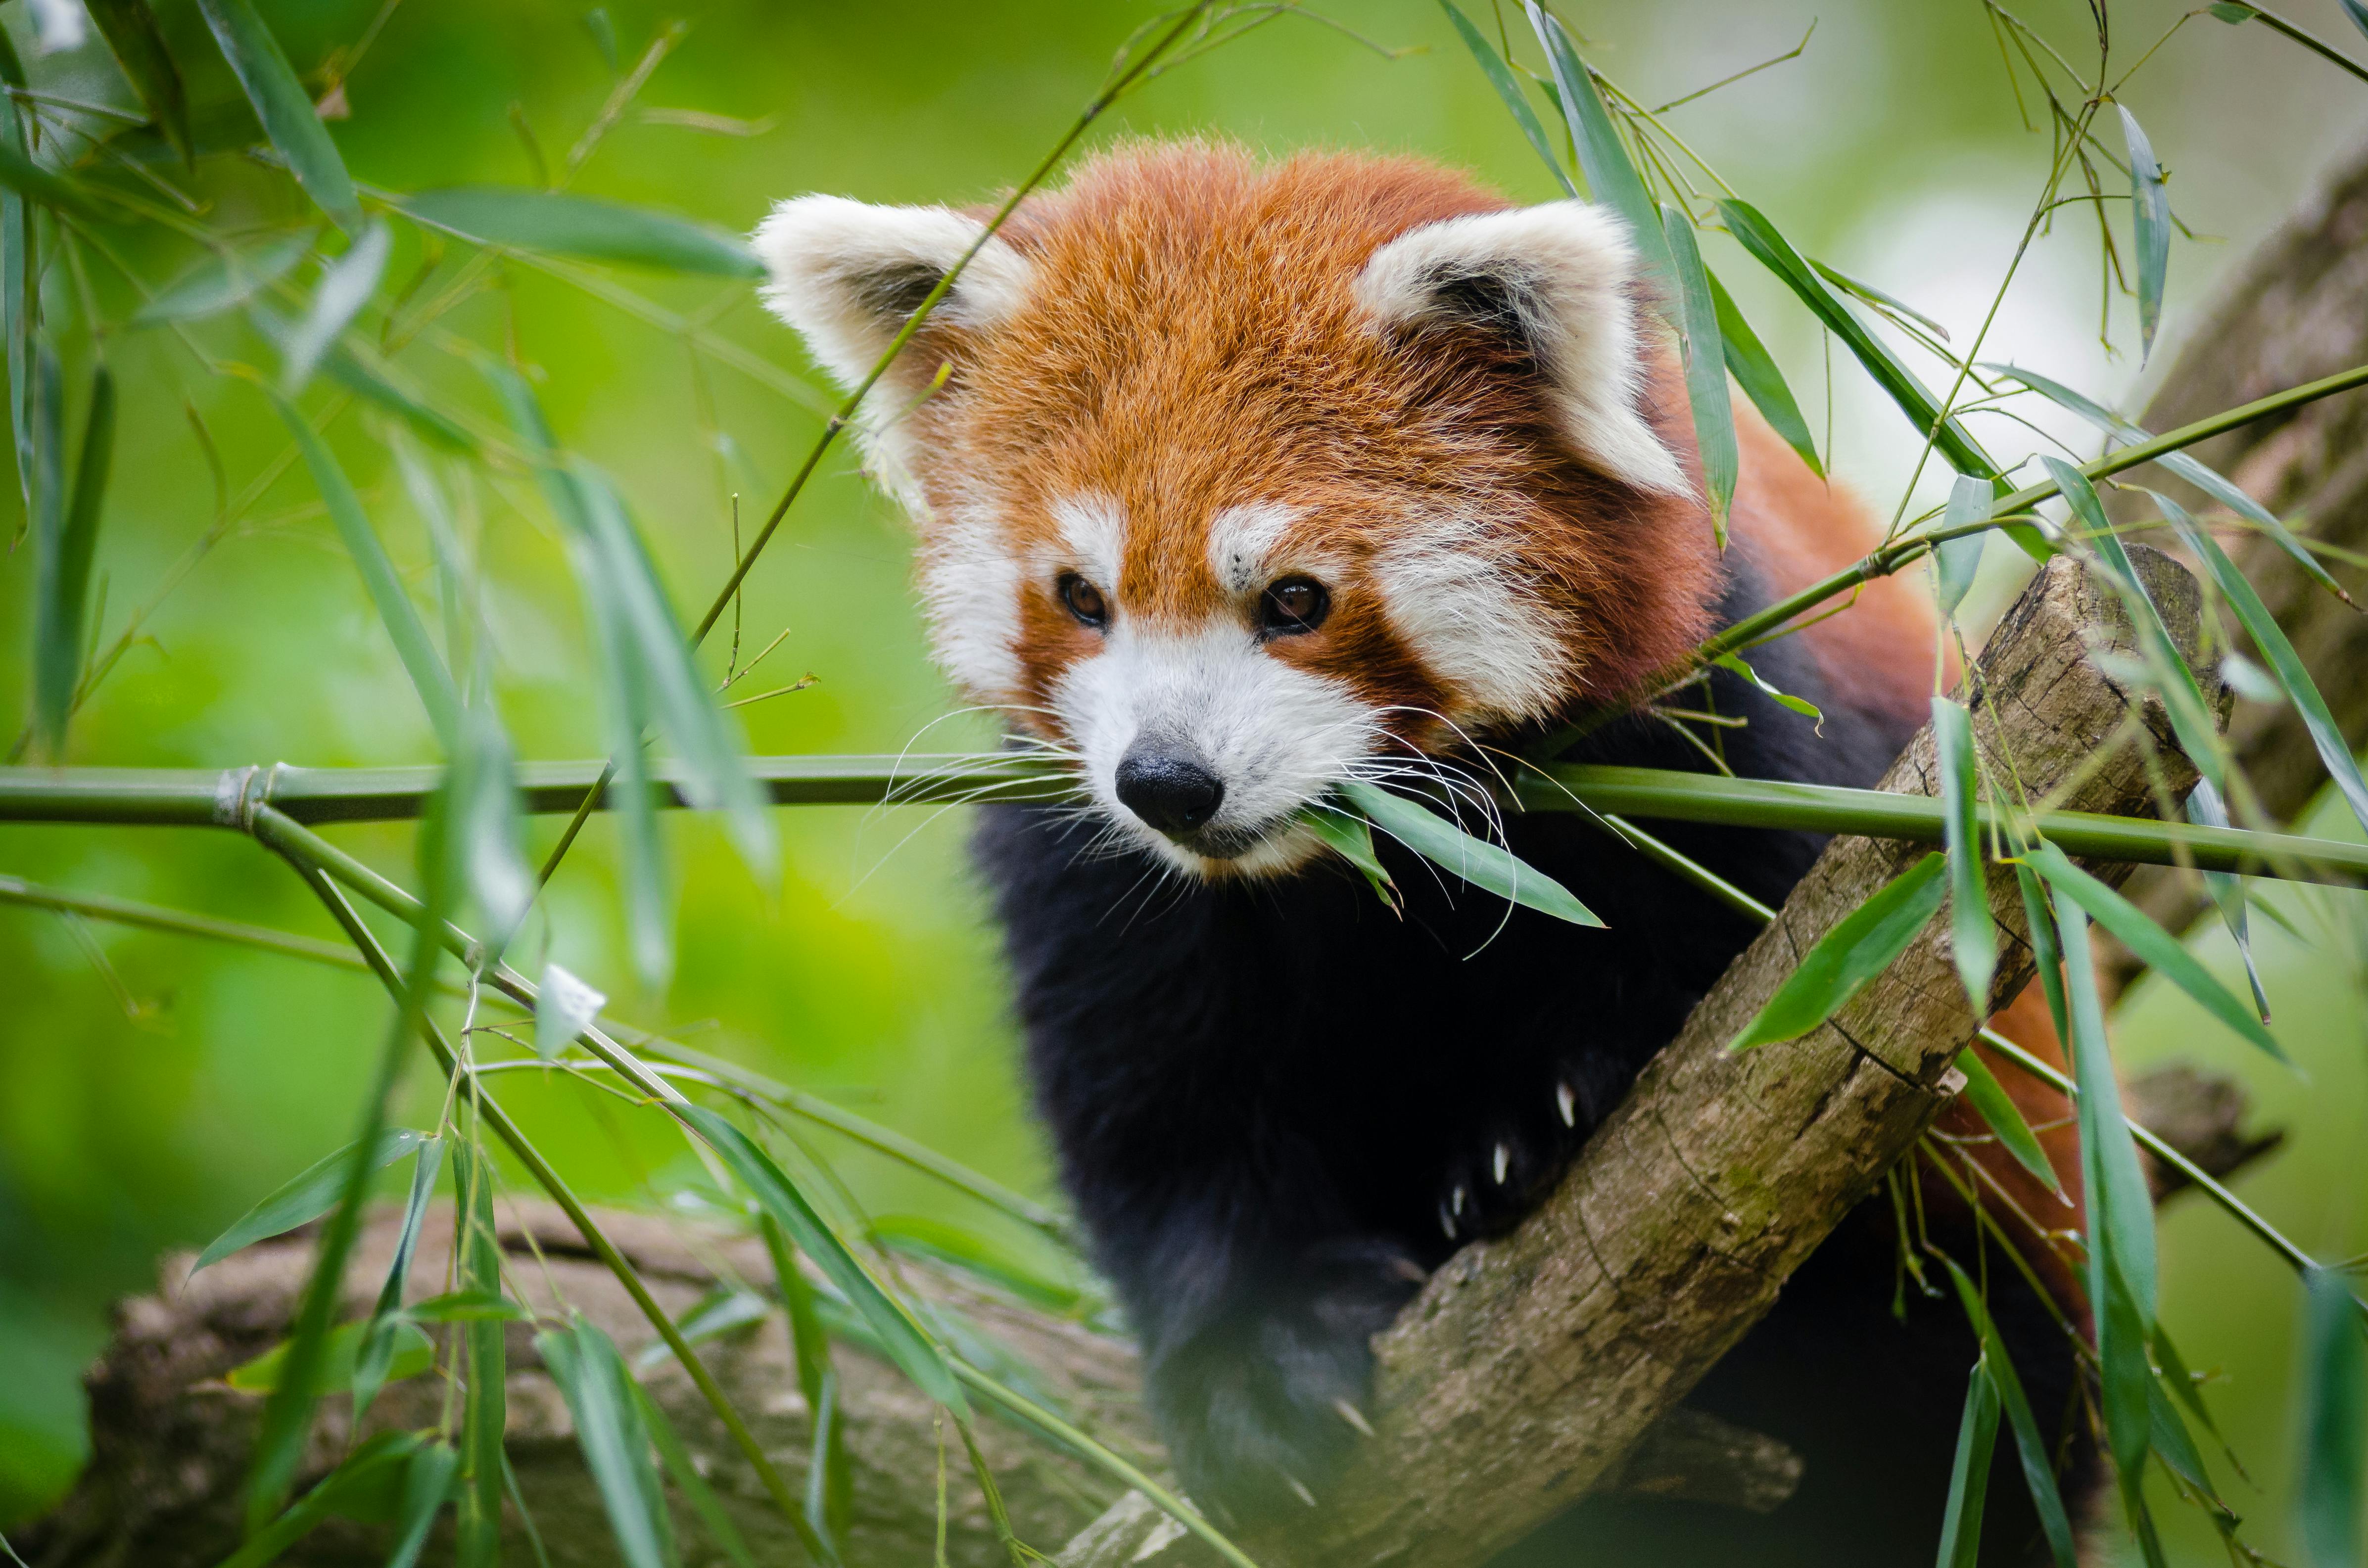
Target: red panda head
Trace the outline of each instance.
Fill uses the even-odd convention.
[[[977,214],[811,196],[781,203],[756,233],[771,306],[847,385],[864,378],[926,294],[967,254],[955,285],[866,402],[860,432],[871,467],[916,519],[922,586],[940,662],[969,692],[1071,756],[1116,829],[1193,873],[1269,872],[1297,865],[1315,846],[1292,818],[1343,777],[1375,777],[1616,691],[1681,655],[1705,631],[1717,571],[1666,351],[1646,339],[1633,249],[1618,220],[1578,201],[1515,210],[1460,176],[1410,160],[1310,154],[1267,165],[1233,148],[1190,143],[1132,148],[1092,162],[1063,190],[1032,198],[991,238]]]

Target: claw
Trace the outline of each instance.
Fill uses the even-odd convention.
[[[1342,1419],[1360,1435],[1368,1438],[1375,1437],[1373,1429],[1366,1418],[1354,1403],[1345,1398],[1336,1398],[1333,1402],[1333,1407]]]
[[[1457,1228],[1453,1218],[1447,1205],[1443,1201],[1439,1207],[1439,1218],[1445,1236],[1452,1241],[1457,1237]]]
[[[1305,1505],[1312,1508],[1318,1507],[1317,1500],[1310,1490],[1295,1477],[1284,1471],[1284,1478],[1292,1490]]]
[[[1452,1212],[1458,1217],[1462,1215],[1468,1199],[1468,1193],[1464,1185],[1459,1184],[1454,1187],[1452,1197]]]
[[[1568,1084],[1557,1084],[1555,1091],[1556,1103],[1561,1117],[1566,1127],[1576,1128],[1576,1096],[1574,1089]]]
[[[1506,1143],[1499,1142],[1494,1146],[1493,1162],[1493,1178],[1496,1184],[1501,1186],[1505,1184],[1509,1167],[1509,1152]]]

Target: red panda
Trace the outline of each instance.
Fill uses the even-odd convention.
[[[1461,175],[1412,159],[1311,153],[1268,164],[1229,145],[1140,144],[1100,156],[987,235],[980,213],[808,196],[781,203],[756,233],[770,304],[840,381],[856,385],[950,268],[963,268],[858,418],[868,466],[917,524],[920,587],[939,661],[966,693],[1076,772],[1087,808],[988,807],[977,846],[1004,924],[1031,1074],[1069,1187],[1144,1347],[1148,1398],[1188,1488],[1222,1517],[1246,1518],[1316,1504],[1368,1395],[1369,1337],[1461,1242],[1516,1221],[1752,933],[1747,920],[1564,815],[1512,818],[1509,844],[1605,917],[1599,932],[1514,910],[1385,846],[1405,906],[1394,915],[1298,820],[1335,783],[1421,777],[1477,799],[1492,749],[1533,743],[1577,709],[1624,698],[1716,628],[1865,552],[1874,523],[1747,414],[1729,550],[1713,542],[1682,383],[1620,221],[1577,200],[1518,209]],[[1800,1495],[1766,1521],[1670,1504],[1591,1501],[1554,1530],[1602,1562],[1896,1563],[1934,1548],[1972,1340],[1952,1306],[1918,1300],[1895,1322],[1896,1224],[1874,1199],[1799,1274],[1774,1313],[1696,1391],[1695,1403],[1795,1444],[1808,1462]],[[1824,733],[1723,672],[1695,693],[1741,726],[1720,732],[1727,764],[1743,775],[1870,784],[1925,716],[1938,638],[1918,591],[1886,580],[1841,615],[1755,654],[1764,675],[1825,709]],[[1669,832],[1681,850],[1777,903],[1819,847],[1810,835],[1701,827]],[[2053,1305],[2007,1287],[1997,1310],[2041,1408],[2065,1410],[2078,1371]],[[1583,742],[1582,758],[1700,767],[1692,745],[1650,714],[1630,714]],[[1985,1561],[2019,1561],[2036,1535],[2001,1485]],[[1971,1234],[1936,1190],[1929,1222]]]

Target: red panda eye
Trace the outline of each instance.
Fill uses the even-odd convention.
[[[1093,629],[1103,629],[1108,623],[1108,608],[1100,590],[1078,574],[1065,572],[1056,579],[1055,588],[1064,605],[1079,623]]]
[[[1330,607],[1328,590],[1315,579],[1299,574],[1280,579],[1266,589],[1260,600],[1261,629],[1269,635],[1286,635],[1314,632],[1324,621]]]

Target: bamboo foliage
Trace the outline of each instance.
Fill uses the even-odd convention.
[[[1073,1247],[1064,1218],[888,1129],[605,1016],[598,991],[554,965],[531,982],[503,960],[594,812],[618,813],[626,845],[633,963],[649,978],[673,957],[657,812],[685,806],[721,812],[741,856],[762,874],[774,864],[773,805],[1068,798],[1075,783],[1059,767],[1014,754],[948,757],[750,757],[698,655],[841,434],[962,270],[936,284],[869,376],[837,403],[578,263],[712,280],[744,290],[761,268],[737,236],[687,217],[566,188],[679,30],[660,34],[541,186],[388,191],[359,184],[254,0],[199,0],[206,28],[262,133],[249,147],[199,147],[178,62],[146,0],[94,0],[89,9],[148,123],[98,133],[27,88],[26,71],[0,37],[0,328],[6,331],[10,433],[37,562],[30,719],[10,758],[70,755],[72,720],[138,638],[146,610],[124,619],[111,644],[91,599],[117,432],[115,383],[99,347],[115,332],[177,335],[208,372],[271,405],[290,437],[237,507],[225,505],[210,544],[276,472],[301,461],[408,678],[444,761],[425,769],[228,768],[187,774],[46,767],[0,768],[0,821],[213,824],[279,856],[349,937],[350,946],[0,878],[0,899],[364,969],[382,984],[392,1014],[352,1140],[262,1199],[199,1259],[200,1267],[259,1239],[323,1221],[311,1287],[287,1342],[248,1381],[266,1395],[245,1541],[224,1568],[258,1568],[363,1493],[391,1498],[389,1561],[409,1568],[450,1507],[461,1562],[499,1556],[507,1323],[526,1320],[564,1396],[621,1559],[662,1568],[684,1556],[667,1512],[669,1482],[716,1550],[736,1563],[748,1552],[664,1415],[641,1392],[637,1366],[579,1317],[534,1315],[504,1276],[494,1232],[496,1145],[566,1212],[647,1317],[814,1562],[837,1562],[848,1523],[846,1447],[825,1413],[797,1495],[701,1361],[699,1345],[742,1324],[779,1313],[792,1326],[802,1392],[819,1414],[834,1400],[831,1343],[843,1340],[897,1367],[976,1460],[971,1423],[994,1414],[1140,1490],[1213,1554],[1247,1568],[1249,1558],[1186,1501],[1030,1394],[993,1345],[940,1307],[924,1310],[897,1289],[894,1256],[917,1247],[996,1285],[1032,1289],[1027,1273],[967,1234],[887,1233],[837,1195],[795,1128],[817,1124]],[[1681,820],[1897,839],[1932,851],[1805,954],[1797,971],[1732,1042],[1771,1051],[1826,1022],[1941,914],[1968,995],[1987,994],[1997,960],[1985,877],[2010,865],[2025,889],[2042,980],[2072,1047],[2091,1217],[2088,1290],[2100,1324],[2092,1395],[2141,1549],[2159,1556],[2141,1482],[2152,1461],[2180,1476],[2186,1493],[2226,1510],[2175,1406],[2192,1396],[2157,1315],[2152,1221],[2085,955],[2100,924],[2242,1037],[2280,1055],[2256,981],[2251,1006],[2071,858],[2180,865],[2224,879],[2212,884],[2242,940],[2245,877],[2368,883],[2368,850],[2281,830],[2224,754],[2214,673],[2189,663],[2097,491],[2149,462],[2198,486],[2228,511],[2202,520],[2160,497],[2160,524],[2214,585],[2213,646],[2248,646],[2312,735],[2334,786],[2368,824],[2368,786],[2292,648],[2215,537],[2231,528],[2271,538],[2329,592],[2343,591],[2304,533],[2186,450],[2236,426],[2368,384],[2367,365],[2155,436],[2040,372],[1986,364],[1907,302],[1807,256],[1643,103],[1596,68],[1582,32],[1527,0],[1528,40],[1440,0],[1450,30],[1565,191],[1586,191],[1629,224],[1684,369],[1712,527],[1724,548],[1737,446],[1729,380],[1811,467],[1824,464],[1783,371],[1709,264],[1758,265],[1849,355],[1957,478],[1945,509],[1909,514],[1865,560],[1721,631],[1642,688],[1511,760],[1489,796],[1496,810],[1590,814],[1644,861],[1769,914],[1636,824]],[[1993,532],[2040,557],[2073,555],[2114,585],[2139,655],[2123,676],[2203,772],[2209,795],[2155,818],[2087,816],[2017,790],[2016,759],[1978,746],[1964,708],[1933,699],[1943,788],[1937,799],[1560,762],[1571,739],[1641,700],[1657,700],[1722,666],[1759,681],[1746,655],[1931,556],[1945,618],[1961,603]],[[698,351],[755,371],[826,418],[792,476],[697,619],[677,612],[620,490],[571,450],[508,355],[458,337],[443,321],[467,289],[412,301],[393,282],[399,244],[463,248],[472,288],[494,268],[533,267],[651,320],[658,312]],[[668,1119],[763,1237],[775,1265],[770,1289],[730,1291],[681,1321],[668,1316],[495,1094],[506,1069],[535,1066]],[[599,660],[609,756],[591,765],[518,761],[494,702],[491,659],[467,628],[483,586],[453,541],[427,443],[463,484],[526,476],[565,540]],[[2176,230],[2169,186],[2140,124],[2116,97],[2102,6],[2094,62],[2078,69],[2014,17],[1983,0],[2008,46],[2009,72],[2046,105],[2052,145],[2032,233],[2067,185],[2123,175],[2142,352],[2161,325]],[[1598,918],[1453,803],[1350,781],[1305,819],[1388,900],[1377,830],[1490,894],[1582,925]],[[1971,1562],[1993,1448],[2009,1439],[2060,1562],[2070,1533],[2040,1423],[1991,1324],[1976,1274],[1943,1258],[1983,1358],[1972,1371],[1941,1561]],[[2360,1322],[2345,1276],[2321,1267],[2214,1182],[2204,1188],[2289,1263],[2311,1269],[2312,1340],[2330,1392],[2313,1407],[2310,1549],[2356,1552]],[[990,235],[1124,96],[1298,6],[1202,0],[1146,23],[1044,158],[1018,182],[986,225]],[[387,449],[436,538],[445,645],[439,649],[332,436],[341,420]],[[182,178],[211,178],[227,158],[262,165],[302,197],[305,222],[260,237],[218,227],[135,157],[134,133],[160,138]],[[316,1404],[332,1383],[351,1393],[357,1426],[388,1381],[440,1370],[459,1395],[432,1429],[378,1432],[298,1491]],[[2097,426],[2106,449],[2085,461],[2000,466],[1974,433],[1976,416],[2032,395]],[[397,1256],[367,1317],[336,1323],[347,1255],[376,1172],[412,1162]],[[311,831],[324,823],[417,819],[415,891],[395,884]],[[455,1289],[407,1302],[407,1262],[428,1205],[445,1191],[461,1257]],[[467,365],[503,408],[499,421],[426,392],[397,357],[421,343]],[[1975,1105],[2018,1159],[2052,1183],[2031,1128],[1979,1058],[1964,1058]],[[423,1046],[448,1085],[432,1127],[390,1127],[388,1096]],[[179,242],[191,264],[172,278],[142,276],[110,241],[134,231]],[[46,274],[110,269],[138,297],[114,319]],[[192,327],[241,322],[278,362],[271,372],[218,355]],[[572,814],[538,876],[521,858],[527,812]],[[2255,6],[2210,12],[2230,25],[2258,21],[2329,60],[2350,57]],[[377,905],[412,933],[400,964],[354,901]],[[1014,1562],[992,1474],[973,1469]],[[2118,119],[2117,155],[2094,122],[2108,103]],[[454,1329],[423,1363],[424,1323]]]

